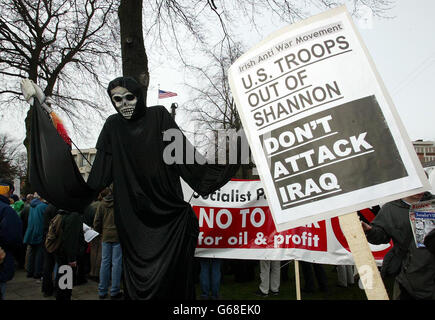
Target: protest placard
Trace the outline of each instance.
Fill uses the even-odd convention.
[[[261,178],[276,227],[280,231],[352,212],[430,189],[429,184],[409,138],[377,71],[345,7],[338,7],[278,31],[247,52],[232,65],[229,71],[230,86]]]

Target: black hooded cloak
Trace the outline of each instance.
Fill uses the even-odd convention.
[[[118,113],[110,116],[106,121],[97,141],[97,152],[88,181],[84,183],[71,164],[66,160],[56,165],[53,158],[50,167],[44,165],[48,162],[39,163],[41,157],[59,157],[59,153],[68,158],[61,139],[54,143],[38,145],[40,137],[54,132],[32,131],[32,170],[55,176],[66,169],[70,170],[68,178],[63,175],[65,186],[55,186],[61,189],[74,190],[75,198],[68,199],[70,194],[58,192],[51,196],[44,195],[45,190],[52,190],[53,181],[49,179],[42,181],[38,178],[43,175],[34,174],[31,183],[43,187],[41,194],[59,208],[67,202],[76,202],[68,207],[83,208],[91,202],[90,194],[95,195],[103,188],[113,182],[115,211],[115,220],[123,252],[123,267],[126,295],[132,299],[194,299],[193,259],[199,230],[198,221],[190,205],[183,198],[180,177],[190,185],[193,190],[202,195],[206,195],[218,189],[233,177],[240,165],[216,165],[202,164],[201,156],[197,155],[193,164],[166,164],[163,160],[163,151],[170,141],[163,141],[163,133],[169,129],[179,129],[173,118],[163,106],[145,107],[139,84],[132,78],[122,77],[114,80],[109,84],[108,92],[116,86],[122,86],[138,97],[138,103],[130,121]],[[184,149],[185,153],[194,151],[193,147],[183,135]],[[41,116],[33,116],[33,122],[48,121],[48,117]],[[35,104],[34,112],[44,113]],[[76,199],[79,194],[85,194],[81,200]],[[35,148],[34,143],[39,153],[33,152]],[[68,163],[68,169],[63,165]]]

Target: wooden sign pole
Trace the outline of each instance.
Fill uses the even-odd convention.
[[[298,260],[294,260],[295,274],[296,293],[296,296],[297,300],[301,300],[300,280],[299,268],[299,264]]]
[[[340,226],[345,236],[354,259],[356,267],[360,276],[361,281],[368,299],[369,300],[388,300],[389,298],[372,253],[361,225],[361,223],[356,212],[340,216],[339,215]]]

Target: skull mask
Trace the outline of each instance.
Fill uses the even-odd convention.
[[[127,89],[123,87],[118,86],[110,90],[112,102],[114,103],[115,107],[118,111],[125,119],[129,120],[132,116],[137,104],[137,97]]]

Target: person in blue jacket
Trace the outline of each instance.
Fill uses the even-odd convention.
[[[0,179],[0,246],[6,255],[0,265],[0,300],[4,299],[6,288],[6,282],[11,280],[13,278],[15,271],[15,262],[13,253],[22,245],[22,224],[21,220],[15,211],[10,205],[10,201],[9,199],[14,190],[13,184],[9,181],[4,179]]]
[[[43,272],[43,254],[44,244],[43,240],[44,236],[44,211],[48,205],[42,201],[37,195],[30,203],[30,210],[29,215],[28,226],[26,232],[24,236],[24,243],[28,245],[30,249],[28,259],[26,270],[27,268],[27,276],[28,278],[32,277],[36,279],[41,279]]]

